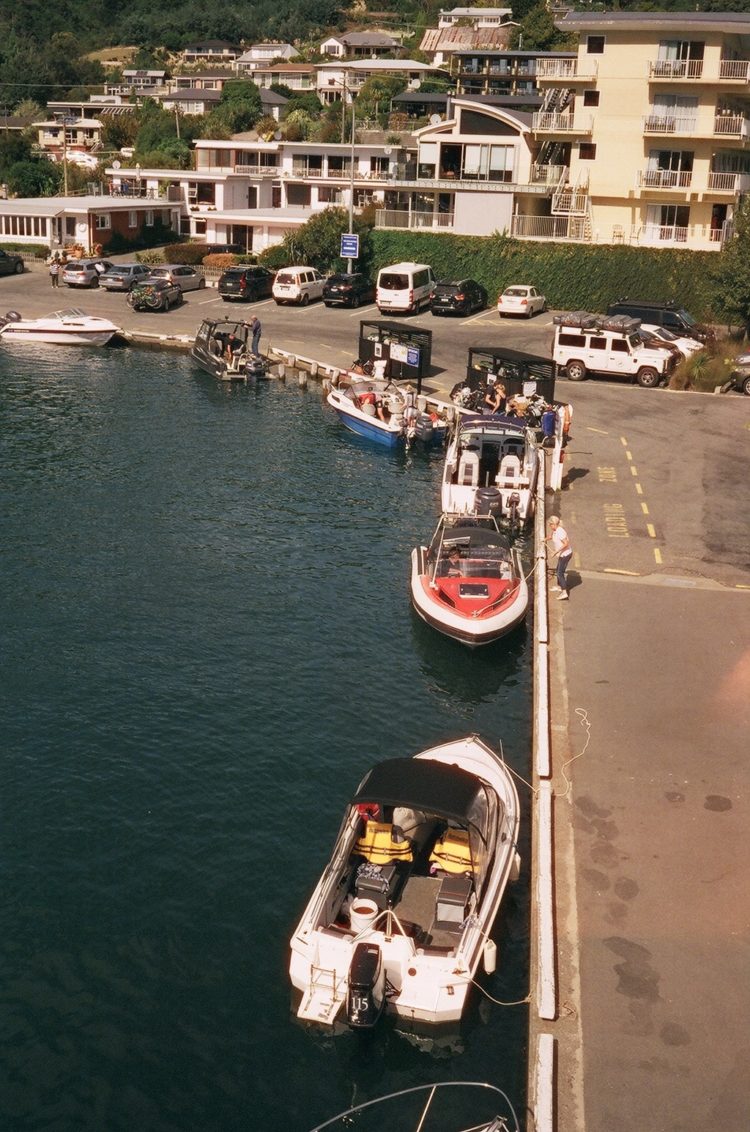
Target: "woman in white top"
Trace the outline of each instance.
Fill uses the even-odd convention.
[[[557,586],[553,588],[559,591],[559,600],[568,600],[569,596],[566,578],[566,572],[572,553],[572,549],[568,535],[563,527],[559,516],[551,515],[549,521],[551,528],[551,535],[544,541],[551,541],[553,552],[557,557],[556,576]]]

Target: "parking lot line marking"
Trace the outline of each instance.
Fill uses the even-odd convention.
[[[647,523],[647,530],[650,537],[655,539],[657,537],[655,528],[652,523]]]
[[[464,326],[485,317],[487,315],[496,314],[496,310],[492,308],[487,308],[486,310],[478,312],[472,316],[466,319],[461,321],[460,325]]]
[[[643,490],[642,485],[641,486],[639,482],[635,484],[635,489],[637,494],[641,495],[643,494]]]
[[[647,503],[646,503],[642,501],[641,504],[642,512],[645,516],[649,514],[649,509]]]
[[[658,565],[662,564],[662,556],[659,548],[655,546],[654,551],[655,560]]]
[[[353,318],[360,317],[362,313],[372,309],[377,309],[375,303],[371,303],[360,307],[354,310],[350,313],[348,317]]]
[[[198,305],[210,305],[208,304],[219,302],[220,300],[219,296],[201,301]]]
[[[604,573],[615,574],[634,577],[640,577],[641,575],[639,572],[626,570],[625,569],[604,567],[602,572]]]
[[[602,435],[609,435],[609,431],[600,429],[591,426],[587,426],[587,431],[596,433]]]

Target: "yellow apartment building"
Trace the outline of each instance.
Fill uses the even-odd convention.
[[[616,12],[602,13],[568,12],[556,26],[579,37],[576,58],[538,58],[536,79],[545,100],[532,122],[538,164],[561,171],[552,198],[535,202],[536,211],[515,216],[512,231],[517,237],[718,250],[731,231],[733,212],[741,194],[750,189],[750,15],[736,12]]]

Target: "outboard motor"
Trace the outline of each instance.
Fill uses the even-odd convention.
[[[381,1015],[385,1002],[385,971],[380,947],[374,943],[362,942],[355,947],[347,978],[346,1013],[347,1021],[350,1027],[360,1029],[369,1029],[375,1026]]]
[[[416,437],[424,443],[429,444],[432,442],[434,434],[434,426],[432,417],[427,412],[420,412],[415,423],[415,431]]]
[[[267,376],[268,365],[265,359],[261,357],[250,356],[246,363],[246,372],[249,377],[261,378]]]
[[[5,317],[5,321],[8,322],[21,321],[22,317],[20,313],[16,311],[11,310],[6,313]]]
[[[497,517],[502,516],[503,504],[503,499],[501,489],[493,486],[486,486],[477,489],[475,499],[475,506],[477,515],[485,515]]]

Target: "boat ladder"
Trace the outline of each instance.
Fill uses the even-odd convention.
[[[336,971],[310,965],[310,985],[304,994],[297,1013],[298,1018],[331,1025],[345,1000],[347,979],[346,974],[337,976]]]

